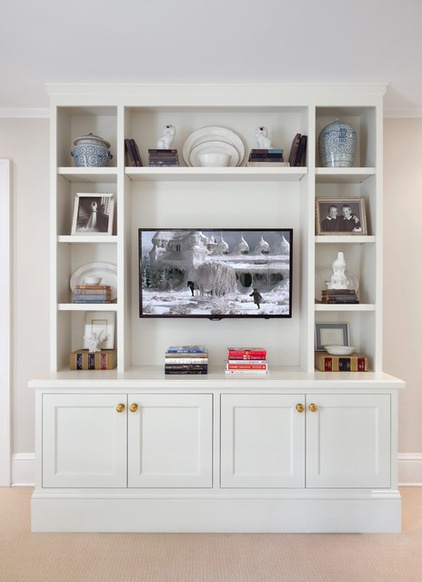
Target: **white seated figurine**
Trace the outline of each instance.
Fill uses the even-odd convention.
[[[272,149],[272,146],[270,138],[268,136],[268,131],[266,127],[264,126],[259,126],[256,130],[256,131],[255,135],[258,146],[261,149]]]
[[[347,265],[344,255],[341,251],[337,253],[337,257],[334,261],[332,265],[333,269],[333,273],[331,277],[331,281],[326,286],[330,289],[348,289],[349,283],[345,273]]]
[[[176,131],[173,125],[169,124],[164,127],[163,132],[161,136],[157,142],[157,149],[171,149],[173,145]]]

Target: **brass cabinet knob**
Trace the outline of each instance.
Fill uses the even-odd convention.
[[[309,410],[312,412],[316,412],[318,409],[317,405],[313,403],[310,403],[309,406]]]
[[[296,406],[296,410],[300,413],[303,413],[305,409],[304,405],[300,403],[299,402]]]
[[[116,407],[116,411],[119,413],[123,412],[125,409],[125,405],[123,403],[119,403]]]
[[[136,403],[132,403],[129,408],[131,412],[136,412],[138,408],[138,404]]]

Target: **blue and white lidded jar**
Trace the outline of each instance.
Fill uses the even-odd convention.
[[[352,126],[342,121],[336,120],[325,127],[321,130],[318,143],[319,147],[320,162],[323,167],[349,167],[353,166],[356,149],[357,137],[356,132]]]
[[[76,167],[102,167],[107,166],[109,159],[110,161],[113,157],[110,151],[109,152],[110,143],[98,136],[91,133],[73,139],[74,148],[71,152],[71,156],[74,158]]]

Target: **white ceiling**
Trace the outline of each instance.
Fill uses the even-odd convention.
[[[120,0],[116,2],[100,0],[9,0],[0,7],[0,110],[49,107],[44,83],[191,82],[272,82],[276,83],[373,82],[389,84],[385,101],[386,114],[422,116],[422,0],[275,0]]]

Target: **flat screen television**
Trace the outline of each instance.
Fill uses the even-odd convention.
[[[158,318],[186,318],[190,317],[216,319],[229,318],[291,318],[292,306],[293,230],[289,228],[257,229],[151,229],[141,228],[139,234],[139,317]]]

